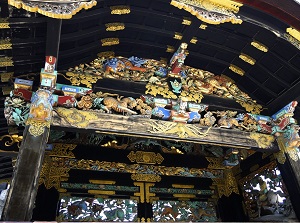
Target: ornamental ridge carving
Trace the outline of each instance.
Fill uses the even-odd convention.
[[[85,1],[76,0],[74,1],[70,0],[66,0],[62,3],[56,0],[49,0],[46,2],[41,0],[39,1],[27,0],[29,1],[15,0],[8,0],[8,4],[9,4],[17,8],[22,8],[27,11],[32,12],[37,12],[43,15],[54,18],[59,19],[71,19],[73,15],[74,15],[78,12],[83,9],[87,9],[91,8],[97,4],[97,0]]]
[[[157,175],[153,174],[132,174],[131,177],[131,179],[135,181],[150,182],[159,182],[161,181],[161,177]]]
[[[153,152],[149,152],[137,151],[136,153],[133,151],[131,151],[127,156],[131,162],[143,163],[148,164],[161,164],[164,159],[161,155],[160,153],[156,154]]]

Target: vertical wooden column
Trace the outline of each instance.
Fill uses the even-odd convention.
[[[41,74],[41,83],[45,83],[42,88],[35,92],[32,98],[30,110],[23,135],[23,139],[18,156],[10,189],[3,215],[3,220],[10,221],[31,221],[33,210],[38,187],[38,182],[43,160],[45,148],[47,143],[50,129],[50,124],[52,116],[52,111],[53,99],[51,91],[55,85],[56,80],[55,73],[46,69],[43,72],[46,72],[45,79]],[[62,21],[49,18],[47,32],[46,55],[57,57],[58,53],[60,36],[61,24]],[[44,67],[46,68],[47,62]]]

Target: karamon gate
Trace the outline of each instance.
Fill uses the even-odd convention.
[[[5,161],[0,166],[1,187],[0,220],[13,221],[55,221],[62,222],[89,221],[166,222],[237,221],[298,221],[300,214],[300,208],[297,204],[300,198],[299,151],[300,142],[298,108],[299,92],[295,81],[291,81],[291,88],[287,83],[285,100],[272,104],[268,107],[253,99],[257,90],[249,94],[240,87],[241,79],[250,76],[251,69],[247,72],[231,62],[224,72],[213,73],[209,65],[203,67],[200,59],[193,59],[197,53],[194,47],[205,40],[192,36],[199,29],[204,36],[207,27],[219,26],[223,33],[230,26],[241,26],[245,21],[251,23],[247,13],[263,16],[253,12],[250,6],[239,15],[239,8],[244,7],[242,2],[224,1],[172,1],[167,3],[177,19],[176,13],[190,15],[194,19],[183,18],[181,25],[190,28],[182,34],[177,32],[171,39],[175,43],[167,46],[160,58],[151,49],[148,56],[143,47],[136,51],[121,52],[124,48],[116,53],[112,49],[118,49],[122,37],[104,37],[99,43],[104,50],[92,57],[87,57],[67,63],[64,55],[73,54],[71,48],[61,54],[59,48],[69,48],[62,43],[72,37],[67,33],[73,26],[65,27],[65,35],[62,18],[70,22],[87,18],[90,13],[109,13],[116,18],[130,18],[131,10],[138,12],[136,16],[150,11],[138,11],[138,5],[112,5],[106,1],[87,1],[63,2],[49,1],[46,9],[45,3],[37,1],[15,1],[9,0],[10,16],[15,17],[15,13],[21,18],[21,12],[42,14],[31,20],[48,17],[47,22],[46,55],[43,67],[40,72],[8,76],[8,71],[1,75],[1,81],[12,86],[3,96],[3,113],[10,131],[0,137],[1,145],[0,160]],[[293,58],[299,57],[299,31],[290,27],[285,35],[270,31],[282,37],[297,54]],[[269,47],[254,39],[247,46],[257,55],[268,54]],[[105,33],[116,33],[133,26],[115,22],[105,24]],[[256,67],[256,60],[244,52],[237,57],[249,66]],[[261,69],[277,80],[281,79],[277,73],[271,75],[267,68]],[[80,35],[92,36],[91,31],[84,33],[85,28],[80,26]],[[236,52],[227,46],[217,45],[219,49]],[[60,70],[60,55],[64,65],[69,67]],[[287,66],[292,60],[284,61],[280,56],[276,56]],[[258,58],[257,67],[261,68],[263,62]],[[296,65],[291,65],[295,72],[300,70]],[[83,44],[83,40],[75,43],[74,47]],[[79,12],[82,8],[92,11]],[[164,14],[164,21],[171,19]],[[160,32],[156,27],[151,32]],[[275,55],[270,45],[270,54]],[[13,67],[6,63],[4,68]],[[144,44],[136,41],[136,46]],[[204,61],[210,58],[201,56]],[[130,42],[123,45],[130,47]]]

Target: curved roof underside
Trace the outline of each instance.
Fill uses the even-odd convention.
[[[287,34],[286,29],[292,26],[300,30],[300,5],[291,0],[283,2],[280,6],[280,1],[239,1],[244,3],[236,15],[244,21],[240,24],[224,23],[213,25],[202,21],[185,10],[172,6],[168,0],[116,0],[112,1],[104,0],[98,0],[97,5],[89,10],[82,10],[71,19],[62,21],[58,63],[58,71],[67,69],[72,66],[91,61],[101,52],[112,51],[117,55],[128,57],[132,55],[160,60],[164,58],[169,60],[173,54],[166,49],[177,49],[182,42],[188,43],[189,54],[185,61],[186,65],[209,71],[217,75],[223,74],[234,80],[241,89],[267,109],[262,113],[271,115],[292,100],[300,100],[300,45],[298,41]],[[26,78],[24,74],[33,73],[37,74],[44,65],[46,42],[52,37],[51,33],[47,33],[47,25],[51,24],[52,19],[9,6],[5,3],[1,3],[1,17],[9,17],[10,29],[0,29],[2,38],[10,37],[12,44],[12,49],[0,50],[1,57],[7,56],[12,58],[14,66],[0,67],[3,73],[14,72],[14,77]],[[130,7],[130,13],[121,15],[111,14],[111,6],[124,5]],[[124,23],[125,29],[112,32],[106,30],[107,23]],[[110,46],[101,46],[101,40],[105,38],[119,38],[119,44]],[[266,47],[267,52],[262,51],[251,45],[253,41],[258,42]],[[1,114],[1,134],[7,134],[7,127],[3,127],[6,120]],[[243,71],[244,75],[240,75],[230,69],[231,64]],[[253,65],[241,59],[239,55],[246,55],[255,64]],[[300,109],[298,105],[295,114],[297,119],[300,120]],[[183,24],[183,19],[191,21],[191,25]],[[174,38],[176,33],[183,37],[180,39]],[[196,43],[189,43],[192,38],[197,39]],[[1,83],[2,87],[9,86],[9,83]],[[2,109],[4,97],[2,96]]]

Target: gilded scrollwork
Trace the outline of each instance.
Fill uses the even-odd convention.
[[[151,133],[160,134],[167,134],[176,135],[180,138],[193,137],[206,137],[211,127],[209,127],[206,131],[202,132],[201,131],[202,128],[197,127],[195,126],[182,124],[182,123],[162,122],[156,122],[150,124],[152,128],[153,129],[148,131]]]
[[[259,148],[265,149],[271,146],[272,143],[274,142],[275,138],[274,136],[265,134],[251,132],[250,134],[250,138],[255,140],[257,143]]]
[[[223,196],[221,195],[230,196],[234,191],[234,193],[239,194],[238,185],[236,180],[233,174],[231,169],[225,169],[224,172],[224,178],[222,179],[213,179],[213,183],[212,185],[216,186],[218,193],[219,198]]]
[[[10,141],[5,141],[5,146],[11,146],[16,143],[17,143],[17,146],[20,147],[20,143],[22,142],[23,138],[23,136],[20,136],[16,134],[11,134],[13,135],[6,135],[0,136],[0,141],[4,140],[4,138],[8,138],[9,140]]]
[[[96,120],[97,120],[98,116],[93,112],[83,111],[75,109],[67,109],[59,107],[57,107],[56,109],[55,107],[55,112],[60,116],[64,118],[69,124],[73,126],[78,127],[84,128],[84,127],[88,126],[89,122],[89,121]]]
[[[1,73],[1,82],[9,82],[9,80],[11,80],[13,78],[14,72],[9,72],[5,73]]]
[[[209,163],[208,167],[206,168],[213,169],[225,169],[225,167],[223,163],[224,160],[221,156],[220,158],[214,157],[206,157],[206,158]]]
[[[67,72],[64,76],[64,74],[59,74],[61,75],[66,79],[70,81],[72,85],[78,86],[82,84],[89,88],[93,87],[92,86],[92,84],[96,83],[98,80],[103,78],[104,77],[80,73],[71,72]]]

